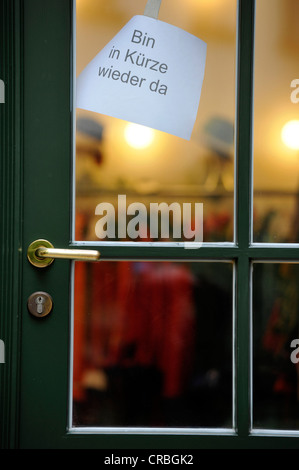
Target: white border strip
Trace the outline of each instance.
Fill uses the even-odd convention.
[[[221,428],[213,428],[209,429],[205,428],[124,428],[120,427],[118,428],[114,428],[82,427],[74,427],[68,430],[70,434],[103,434],[101,435],[110,434],[120,434],[129,435],[133,434],[160,435],[214,435],[233,436],[237,435],[235,431],[231,429]]]

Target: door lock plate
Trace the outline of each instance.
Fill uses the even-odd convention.
[[[40,291],[41,292],[36,292],[29,296],[27,304],[30,313],[34,316],[38,318],[42,318],[48,315],[52,310],[53,306],[53,302],[51,297],[48,293]]]

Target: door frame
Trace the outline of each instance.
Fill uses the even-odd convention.
[[[61,284],[61,294],[55,300],[56,312],[68,309],[70,287],[67,281],[71,269],[68,263],[55,265],[43,273],[34,271],[26,259],[27,246],[36,238],[47,238],[63,248],[70,244],[71,223],[70,218],[55,220],[55,208],[49,197],[58,178],[60,182],[57,196],[70,210],[72,203],[70,191],[72,147],[71,88],[72,51],[71,34],[72,27],[71,0],[0,0],[3,57],[0,74],[6,85],[5,105],[0,105],[0,141],[1,151],[0,182],[2,194],[0,228],[0,240],[2,251],[0,262],[1,295],[0,300],[0,335],[5,344],[6,363],[0,366],[1,393],[0,410],[0,448],[7,448],[81,448],[123,449],[128,448],[180,449],[209,448],[298,448],[298,434],[271,435],[250,433],[250,383],[251,304],[250,299],[251,265],[252,260],[299,260],[298,247],[253,246],[251,237],[252,157],[252,122],[255,0],[239,0],[238,75],[237,103],[236,224],[237,244],[201,247],[200,259],[227,259],[236,262],[237,275],[235,308],[239,312],[236,324],[236,387],[238,394],[236,403],[237,429],[235,435],[214,434],[182,435],[103,434],[97,435],[69,433],[66,427],[69,368],[69,344],[64,338],[70,331],[69,318],[56,314],[43,326],[29,317],[24,299],[31,293],[31,286],[42,287],[46,281],[49,288]],[[106,259],[133,258],[150,254],[146,248],[120,247],[116,249],[101,247]],[[55,402],[45,435],[40,434],[38,425],[42,425],[51,398]],[[26,437],[26,423],[31,419],[38,424],[31,435]],[[61,158],[59,169],[53,168],[51,157],[56,151]],[[29,8],[38,9],[38,22],[29,17]],[[49,380],[38,379],[38,370],[47,370]],[[153,257],[157,259],[165,252],[162,247],[153,250]],[[169,260],[177,255],[176,248],[169,248],[166,255]],[[59,74],[49,67],[49,58],[57,62]],[[193,250],[184,250],[184,258],[191,259],[194,255]],[[36,184],[36,177],[45,179],[43,188]],[[52,136],[46,136],[46,128],[52,128]],[[49,349],[52,343],[55,348],[54,356]],[[54,20],[59,24],[53,29]],[[51,110],[54,99],[56,108]]]
[[[22,114],[23,105],[22,78],[22,7],[20,1],[0,0],[1,53],[0,76],[5,85],[5,103],[0,105],[0,185],[1,189],[0,244],[2,250],[0,258],[0,334],[5,346],[5,364],[0,364],[0,448],[8,449],[17,447],[18,435],[20,376],[21,293],[22,271],[22,244],[23,210],[22,206],[23,196],[23,153],[22,140],[23,134],[22,127],[23,123]]]

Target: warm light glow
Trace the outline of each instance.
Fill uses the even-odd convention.
[[[295,150],[299,150],[299,120],[292,120],[294,121],[290,121],[286,124],[285,125],[282,130],[282,139],[285,145],[291,149]]]
[[[136,149],[142,149],[150,146],[153,141],[154,137],[154,131],[150,128],[143,126],[131,123],[129,123],[125,129],[125,138],[128,144],[132,147]]]

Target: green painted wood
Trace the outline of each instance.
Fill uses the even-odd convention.
[[[252,111],[253,89],[254,41],[254,1],[242,0],[239,3],[238,51],[237,126],[237,225],[237,241],[239,249],[239,254],[237,262],[236,291],[236,412],[236,424],[239,436],[244,437],[248,436],[250,428],[250,418],[251,414],[250,403],[250,318],[250,269],[249,248],[251,240],[251,211],[252,189]]]
[[[72,139],[71,84],[71,1],[65,0],[26,0],[24,7],[24,154],[25,161],[24,172],[24,246],[26,251],[30,243],[37,238],[48,238],[58,246],[68,246],[70,234],[71,200],[70,188]],[[20,448],[54,447],[66,433],[70,337],[69,330],[70,275],[70,262],[55,263],[49,269],[41,270],[31,267],[24,252],[23,261],[22,343],[21,385],[22,389],[20,400]],[[47,291],[52,296],[54,305],[52,314],[41,321],[28,314],[26,302],[30,294],[39,290]]]
[[[277,262],[282,261],[294,262],[299,261],[299,246],[286,245],[282,246],[266,245],[261,246],[253,245],[243,248],[237,246],[221,244],[210,246],[203,245],[200,249],[192,250],[181,247],[170,247],[166,249],[162,247],[150,246],[152,247],[138,246],[116,246],[89,244],[83,244],[70,244],[70,248],[74,248],[78,247],[98,250],[100,251],[102,260],[136,260],[140,259],[149,260],[162,259],[169,260],[173,259],[192,260],[206,260],[213,259],[236,260],[240,256],[244,256],[253,261]]]
[[[0,265],[0,338],[5,344],[5,364],[0,364],[0,448],[7,449],[16,447],[18,439],[18,422],[19,376],[20,326],[21,261],[22,211],[22,157],[21,142],[22,136],[20,103],[22,99],[21,72],[22,68],[20,34],[21,30],[19,2],[10,0],[0,0],[0,37],[1,45],[0,78],[5,82],[5,104],[0,104],[0,244],[1,248]]]
[[[176,454],[181,449],[194,449],[194,452],[209,449],[268,449],[298,449],[298,438],[289,436],[264,436],[266,435],[244,437],[238,436],[212,435],[190,436],[185,435],[175,436],[143,436],[138,434],[132,436],[124,435],[119,435],[114,439],[109,436],[84,435],[79,436],[73,435],[68,438],[67,446],[71,449],[106,449],[105,455],[109,455],[109,449],[111,449],[110,453],[117,453],[116,449],[151,449],[155,450],[164,449],[174,450]],[[201,458],[200,451],[197,455]],[[164,451],[162,454],[168,453]]]

